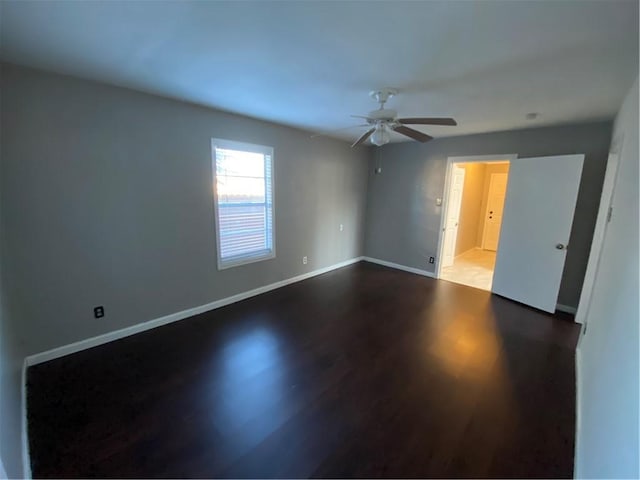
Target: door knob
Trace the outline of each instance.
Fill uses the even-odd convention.
[[[556,249],[561,250],[565,249],[565,245],[564,245],[560,243],[559,242],[556,246]]]

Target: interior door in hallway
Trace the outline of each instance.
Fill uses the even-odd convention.
[[[511,162],[501,231],[492,291],[503,296],[548,312],[555,311],[564,266],[582,171],[584,154],[518,159]]]
[[[506,194],[508,175],[507,173],[493,173],[490,177],[490,181],[487,199],[487,208],[485,213],[485,217],[483,233],[483,249],[497,251],[503,214],[504,203]]]
[[[451,266],[454,262],[457,237],[459,220],[464,185],[465,169],[454,164],[452,166],[450,188],[448,196],[447,207],[444,228],[442,259],[442,267]]]

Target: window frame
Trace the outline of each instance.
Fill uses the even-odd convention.
[[[217,254],[217,266],[218,270],[222,270],[276,258],[276,235],[275,212],[275,190],[274,147],[237,141],[215,138],[211,138],[211,149],[213,189],[213,199],[215,222],[215,230]],[[258,253],[255,255],[249,255],[242,258],[226,260],[221,257],[221,234],[219,215],[219,206],[217,188],[217,167],[216,148],[264,154],[269,155],[271,198],[271,249],[265,253]],[[268,205],[267,200],[267,177],[265,171],[265,204]]]

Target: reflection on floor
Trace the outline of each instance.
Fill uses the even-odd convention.
[[[490,291],[492,286],[493,273],[496,257],[496,252],[476,248],[468,251],[456,257],[452,266],[442,268],[441,275],[441,279],[485,290]]]
[[[541,312],[478,289],[362,262],[186,319],[28,368],[27,380],[28,429],[32,478],[573,478],[575,423],[575,348],[580,329],[569,317]]]

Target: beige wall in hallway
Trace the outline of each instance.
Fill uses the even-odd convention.
[[[486,209],[490,183],[491,178],[491,174],[498,173],[509,173],[509,164],[504,163],[500,164],[495,164],[487,163],[484,172],[484,178],[482,198],[479,213],[477,228],[477,246],[481,248],[482,246],[483,235]]]
[[[465,177],[462,202],[460,212],[458,233],[455,254],[457,256],[475,247],[482,248],[482,243],[485,217],[491,174],[496,173],[508,173],[509,165],[505,163],[463,163],[457,165],[465,169]]]
[[[485,186],[485,170],[486,168],[484,163],[457,164],[465,170],[465,175],[462,200],[460,212],[459,223],[455,255],[459,255],[477,246],[479,219],[482,215],[480,208],[481,208]]]

